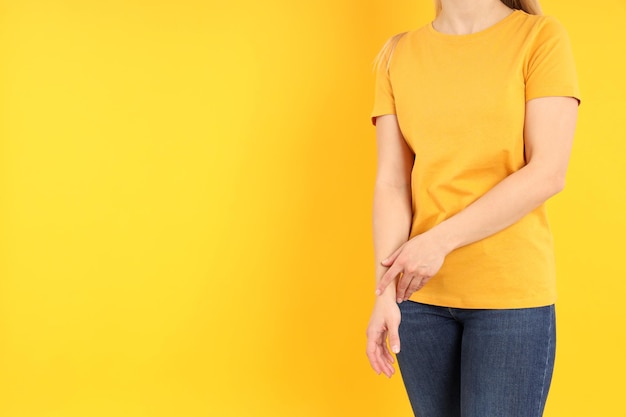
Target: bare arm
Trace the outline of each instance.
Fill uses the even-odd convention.
[[[401,134],[395,115],[385,115],[377,117],[376,128],[378,162],[373,205],[373,232],[376,267],[376,282],[379,283],[388,268],[381,264],[383,260],[408,240],[412,219],[411,196],[411,172],[414,156]],[[395,297],[396,290],[395,286],[388,286],[382,295],[377,298],[367,331],[368,342],[367,354],[372,366],[377,373],[384,372],[389,378],[394,372],[392,365],[393,359],[386,345],[387,336],[394,352],[399,351],[399,341],[397,330],[400,320],[400,316]]]
[[[507,177],[468,207],[426,232],[415,237],[400,247],[383,264],[390,267],[378,284],[378,291],[382,292],[399,274],[403,273],[402,279],[398,282],[396,296],[399,301],[408,299],[411,294],[421,288],[440,268],[446,255],[453,250],[487,237],[513,224],[539,206],[549,198],[563,189],[573,139],[578,109],[577,99],[569,97],[543,97],[527,101],[524,134],[527,165]]]
[[[380,282],[387,268],[381,265],[382,261],[408,240],[412,219],[411,171],[413,166],[414,156],[401,134],[395,115],[385,115],[377,118],[376,130],[378,163],[374,193],[373,210],[373,233],[376,268],[376,282]],[[384,296],[390,296],[394,300],[395,290],[385,292]]]

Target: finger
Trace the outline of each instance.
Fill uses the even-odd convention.
[[[391,364],[387,363],[386,364],[384,374],[389,378],[391,378],[395,373],[395,369]]]
[[[402,250],[404,245],[402,245],[397,249],[388,257],[381,262],[383,266],[388,266],[392,265],[395,260]]]
[[[377,350],[374,354],[372,359],[371,360],[372,367],[378,376],[379,375],[385,372],[385,369],[383,363],[378,359],[379,353],[377,352],[379,348],[377,348]]]
[[[376,353],[374,352],[367,352],[368,359],[371,367],[379,376],[382,371],[382,367],[376,357]]]
[[[407,297],[407,299],[414,293],[422,289],[430,279],[432,277],[423,277],[419,280],[419,284],[414,289],[410,288],[407,291],[406,299]]]
[[[383,366],[383,372],[389,379],[395,372],[395,368],[386,360],[385,359],[386,355],[390,355],[387,349],[386,343],[381,346],[380,347],[380,351],[381,355],[380,360]]]
[[[395,373],[395,369],[393,367],[385,358],[385,352],[387,351],[386,342],[381,345],[377,346],[376,357],[377,355],[377,363],[381,372],[385,374],[388,378]]]
[[[401,347],[400,343],[399,330],[399,323],[394,323],[389,325],[389,327],[387,331],[387,335],[392,352],[396,354],[400,353],[400,347]]]
[[[405,301],[405,296],[407,288],[409,287],[415,278],[414,277],[407,274],[403,274],[401,278],[399,279],[396,292],[396,298],[398,303],[401,303],[404,299]]]
[[[403,299],[404,301],[408,300],[413,293],[417,291],[423,287],[424,278],[420,277],[415,277],[410,283],[406,290],[405,290]]]
[[[381,295],[387,287],[396,277],[401,271],[401,267],[394,265],[388,269],[381,279],[376,290],[376,295]]]
[[[367,354],[371,365],[375,372],[379,375],[383,373],[389,378],[395,373],[395,369],[385,359],[385,352],[387,349],[386,343],[387,335],[387,331],[383,330],[379,331],[368,330],[368,341]]]
[[[382,356],[382,350],[385,344],[387,333],[385,329],[370,329],[368,332],[368,340],[366,352],[371,365],[379,376],[381,372],[385,372],[385,362]]]
[[[385,349],[383,351],[384,358],[386,359],[387,363],[393,364],[394,362],[395,364],[395,360],[393,356],[390,352],[388,348],[385,345]]]
[[[395,369],[393,367],[393,365],[396,361],[388,347],[385,344],[385,348],[383,350],[383,358],[385,362],[386,366],[389,366],[395,373]]]

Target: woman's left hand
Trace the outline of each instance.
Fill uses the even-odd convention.
[[[398,303],[408,300],[411,295],[422,288],[440,269],[446,256],[449,252],[442,243],[437,241],[428,231],[411,239],[398,248],[395,252],[386,259],[382,261],[382,265],[390,267],[381,279],[377,288],[376,294],[382,294],[387,286],[392,282],[397,275],[402,274],[397,284],[396,298]]]

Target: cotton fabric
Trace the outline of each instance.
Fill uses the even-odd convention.
[[[554,17],[531,15],[516,9],[501,21],[482,31],[466,35],[451,35],[436,31],[431,23],[401,35],[389,56],[388,65],[381,65],[376,74],[375,97],[371,118],[375,125],[377,115],[396,114],[403,137],[416,155],[411,176],[413,215],[410,237],[423,233],[467,207],[506,177],[525,166],[523,127],[526,101],[548,96],[568,96],[580,99],[574,60],[568,36],[564,28]],[[425,286],[410,297],[411,301],[458,308],[524,308],[552,305],[556,300],[556,277],[552,236],[544,204],[513,225],[491,236],[453,251],[447,256],[441,269]]]

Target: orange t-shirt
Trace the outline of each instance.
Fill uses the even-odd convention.
[[[576,71],[568,36],[562,25],[554,17],[533,15],[517,10],[484,31],[463,35],[451,35],[438,32],[429,24],[404,34],[397,41],[389,59],[389,66],[382,65],[377,72],[375,102],[371,115],[373,123],[378,115],[396,114],[403,137],[416,155],[412,175],[413,218],[410,236],[414,237],[464,209],[506,177],[525,165],[523,132],[526,100],[547,96],[570,96],[579,99]],[[553,243],[545,209],[544,204],[511,226],[489,237],[457,249],[447,256],[441,269],[421,290],[414,293],[409,299],[423,303],[462,308],[519,308],[549,305],[556,301],[556,285]]]

